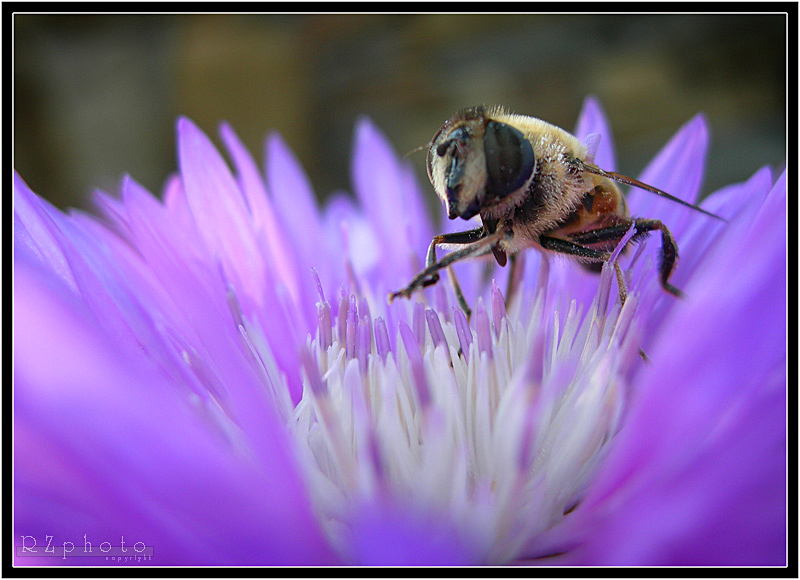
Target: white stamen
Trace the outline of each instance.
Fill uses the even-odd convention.
[[[360,504],[380,505],[378,495],[387,493],[411,509],[446,514],[478,550],[484,562],[503,563],[529,554],[539,535],[558,524],[580,499],[619,426],[625,399],[624,373],[636,351],[631,330],[637,299],[632,294],[622,309],[599,303],[610,292],[612,268],[601,275],[603,289],[585,317],[572,301],[563,320],[552,299],[540,291],[523,321],[515,304],[507,318],[498,289],[494,290],[492,318],[479,301],[469,336],[460,337],[456,325],[464,325],[457,314],[448,322],[432,310],[415,309],[414,329],[402,322],[394,352],[350,352],[369,344],[366,327],[359,330],[364,339],[354,347],[355,325],[369,324],[369,316],[356,313],[356,300],[342,297],[338,325],[347,326],[343,338],[324,348],[317,342],[331,335],[325,328],[308,344],[303,366],[317,364],[317,369],[305,368],[303,399],[286,417],[296,441],[319,518],[333,545],[348,554],[351,507]],[[375,319],[376,345],[383,342],[383,319]]]

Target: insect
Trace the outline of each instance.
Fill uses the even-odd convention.
[[[465,258],[491,253],[501,267],[520,250],[530,248],[570,256],[592,271],[599,271],[630,228],[635,225],[634,243],[654,231],[660,231],[662,240],[659,279],[664,290],[675,296],[681,297],[681,291],[669,283],[678,255],[678,247],[669,229],[660,220],[631,217],[625,199],[615,182],[641,188],[723,221],[720,217],[642,182],[595,166],[589,146],[562,129],[534,117],[512,114],[499,106],[477,106],[459,111],[443,125],[430,141],[427,156],[427,172],[436,194],[446,204],[449,219],[480,217],[482,226],[473,230],[436,235],[428,248],[425,268],[403,289],[389,294],[389,302],[398,297],[410,297],[414,292],[439,281],[439,271]],[[437,261],[436,246],[463,246]],[[625,298],[624,284],[621,271],[615,262],[621,300]],[[469,308],[455,283],[458,301],[469,315]]]

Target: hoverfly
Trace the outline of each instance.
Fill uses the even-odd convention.
[[[631,227],[635,225],[634,243],[654,231],[660,231],[662,240],[659,279],[664,290],[679,298],[683,293],[669,282],[678,257],[678,247],[669,229],[660,220],[631,217],[625,199],[615,182],[641,188],[723,221],[720,217],[643,182],[594,166],[588,146],[566,131],[537,118],[509,113],[502,107],[478,106],[461,110],[445,122],[429,143],[427,158],[427,173],[437,195],[446,204],[449,219],[480,217],[482,224],[480,228],[434,236],[428,250],[425,268],[403,289],[389,294],[390,303],[396,297],[410,297],[415,291],[438,282],[440,270],[466,258],[492,253],[499,266],[505,266],[509,256],[528,248],[570,256],[592,271],[598,271]],[[463,246],[437,261],[435,248],[440,245]],[[615,263],[622,301],[626,295],[621,271]],[[469,309],[456,286],[456,293],[462,307],[469,314]]]

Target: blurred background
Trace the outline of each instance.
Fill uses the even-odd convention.
[[[384,131],[401,155],[428,141],[444,120],[460,108],[481,103],[503,104],[516,112],[536,116],[573,131],[584,97],[597,94],[609,117],[615,137],[619,171],[636,176],[680,126],[701,110],[710,120],[712,140],[703,194],[750,176],[765,163],[782,169],[786,156],[786,16],[778,15],[79,15],[14,15],[14,165],[32,189],[58,206],[85,206],[94,187],[116,193],[121,176],[127,173],[158,195],[166,177],[176,169],[174,125],[178,115],[188,115],[219,144],[217,126],[228,120],[261,164],[264,137],[277,129],[297,154],[320,198],[337,189],[351,190],[349,172],[354,123],[360,115],[368,115]],[[411,156],[421,184],[428,189],[423,152]]]

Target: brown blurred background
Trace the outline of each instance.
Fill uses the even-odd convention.
[[[127,172],[156,194],[176,166],[174,128],[177,115],[188,115],[219,143],[216,131],[220,120],[229,121],[261,164],[265,134],[277,129],[298,155],[320,197],[336,189],[350,190],[349,161],[354,123],[359,115],[368,115],[383,129],[401,155],[428,140],[444,120],[459,108],[484,102],[505,104],[516,112],[537,116],[572,131],[586,94],[599,96],[614,130],[620,172],[636,175],[679,127],[700,110],[707,114],[713,133],[704,193],[748,177],[764,163],[781,168],[786,157],[786,17],[782,15],[112,15],[14,15],[14,165],[32,188],[59,206],[84,206],[94,186],[116,192],[121,176]],[[412,156],[421,183],[427,188],[423,153]]]

